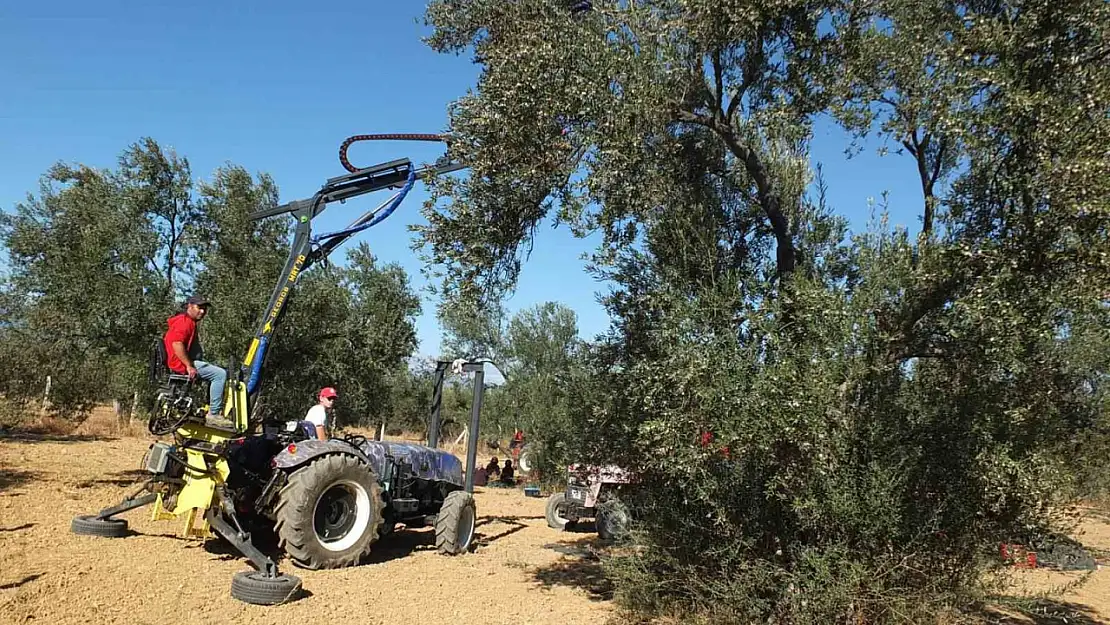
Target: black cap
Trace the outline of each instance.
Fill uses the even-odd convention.
[[[200,306],[206,306],[211,304],[208,299],[202,296],[194,295],[189,297],[186,301],[186,305],[193,304]]]

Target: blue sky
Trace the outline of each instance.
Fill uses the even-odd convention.
[[[284,202],[310,196],[326,178],[344,173],[336,155],[339,144],[351,134],[388,132],[436,132],[445,129],[447,105],[474,85],[479,70],[467,56],[437,55],[420,40],[428,31],[421,19],[424,2],[314,4],[288,1],[188,2],[103,0],[95,3],[61,0],[49,3],[0,3],[0,209],[9,210],[37,188],[39,176],[56,160],[114,168],[118,154],[131,142],[147,135],[189,159],[195,178],[208,179],[215,168],[229,161],[274,176]],[[876,157],[873,150],[846,162],[847,137],[829,124],[818,125],[813,157],[824,164],[832,205],[860,230],[868,218],[867,198],[889,191],[895,221],[916,231],[922,196],[909,157]],[[508,310],[512,311],[548,300],[561,301],[578,311],[580,330],[585,339],[605,330],[609,321],[595,298],[600,286],[585,273],[579,256],[598,241],[578,241],[562,229],[543,228]],[[424,284],[406,226],[421,222],[419,207],[427,195],[419,184],[390,219],[360,236],[383,262],[400,262],[418,288]],[[442,152],[435,143],[358,143],[350,150],[351,161],[360,166],[407,156],[418,163],[432,160]],[[320,230],[333,230],[388,196],[385,192],[329,208],[319,222]],[[418,322],[421,354],[437,354],[440,340],[434,302],[425,296],[424,313]]]

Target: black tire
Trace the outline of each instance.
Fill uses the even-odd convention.
[[[595,517],[595,522],[599,538],[608,541],[621,541],[627,538],[631,518],[626,507],[619,500],[611,499],[604,502],[599,503]]]
[[[464,490],[459,490],[448,493],[436,518],[435,527],[436,547],[439,552],[448,555],[456,555],[467,551],[472,546],[476,525],[476,506],[472,495]]]
[[[298,567],[316,570],[347,567],[357,564],[379,537],[384,505],[380,486],[371,468],[354,456],[345,453],[319,457],[292,472],[280,493],[275,513],[279,545]],[[326,540],[333,531],[338,537]]]
[[[94,515],[81,515],[74,518],[71,523],[71,531],[76,534],[110,538],[127,536],[129,532],[127,520],[123,519],[110,518],[106,519],[99,519]]]
[[[565,507],[567,503],[566,492],[558,492],[549,497],[546,504],[545,515],[547,524],[551,529],[564,530],[569,521],[560,513],[560,509]]]
[[[231,595],[235,598],[246,603],[258,605],[276,605],[292,601],[300,596],[302,588],[301,579],[284,573],[273,578],[268,578],[258,571],[251,570],[238,572],[233,577],[231,587]]]
[[[391,499],[388,493],[383,493],[384,508],[383,509],[383,521],[378,530],[379,538],[385,538],[391,535],[395,530],[398,522],[394,511],[391,504]]]

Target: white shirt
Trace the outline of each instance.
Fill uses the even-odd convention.
[[[317,426],[324,426],[327,418],[326,409],[321,404],[316,404],[309,409],[305,417],[306,420]]]

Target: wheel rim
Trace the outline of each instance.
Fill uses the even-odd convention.
[[[314,508],[313,517],[314,531],[317,539],[321,546],[330,551],[342,551],[350,548],[363,536],[370,521],[370,498],[366,490],[362,485],[352,481],[343,481],[332,484],[318,498]]]
[[[472,540],[475,528],[475,511],[473,507],[469,506],[464,506],[459,515],[458,528],[457,532],[458,536],[458,547],[460,551],[464,550],[468,548]]]

